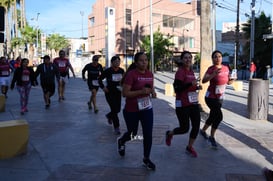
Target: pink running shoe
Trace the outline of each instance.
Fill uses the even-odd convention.
[[[197,156],[197,152],[193,149],[195,148],[187,146],[186,149],[186,153],[190,155],[191,155],[191,156],[196,158]]]

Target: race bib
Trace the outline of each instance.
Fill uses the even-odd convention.
[[[95,86],[99,86],[98,80],[92,80],[92,85]]]
[[[145,98],[141,98],[137,99],[138,107],[139,110],[143,110],[147,109],[152,108],[152,103],[150,97],[143,97]]]
[[[223,94],[225,91],[226,85],[217,85],[215,89],[215,94]]]
[[[66,63],[64,62],[59,62],[58,65],[60,67],[66,67]]]
[[[197,103],[198,101],[198,93],[196,92],[188,92],[188,99],[190,103]]]
[[[22,77],[22,81],[26,82],[29,81],[29,76],[27,75],[23,75]]]
[[[119,82],[122,78],[122,74],[112,74],[112,81],[117,82]]]

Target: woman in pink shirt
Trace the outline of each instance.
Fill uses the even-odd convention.
[[[127,72],[123,82],[122,94],[126,98],[123,113],[127,128],[127,132],[126,132],[117,140],[118,150],[120,156],[125,156],[125,143],[132,139],[138,126],[139,121],[141,122],[143,134],[143,142],[144,152],[143,163],[146,168],[151,170],[155,170],[156,166],[150,159],[150,155],[152,144],[153,118],[153,108],[151,98],[155,98],[156,94],[154,90],[154,86],[153,73],[148,70],[148,60],[147,55],[143,52],[137,52],[134,57],[134,63],[136,68],[131,70]]]
[[[30,89],[31,91],[31,86],[35,86],[37,83],[33,69],[30,67],[28,67],[29,61],[27,58],[23,58],[21,62],[21,63],[20,67],[16,68],[15,72],[14,73],[10,88],[13,90],[15,86],[15,84],[20,96],[21,112],[21,113],[23,116],[25,112],[28,112],[28,107],[27,109],[29,99]]]
[[[173,129],[166,132],[166,146],[170,146],[173,135],[184,134],[188,132],[190,127],[191,122],[192,130],[191,128],[188,144],[186,148],[186,152],[193,157],[197,157],[197,154],[193,147],[194,142],[198,134],[200,126],[200,113],[198,103],[198,94],[197,90],[201,89],[202,87],[198,85],[198,81],[196,78],[192,69],[192,54],[187,51],[183,51],[179,63],[177,61],[178,69],[175,75],[174,85],[174,89],[176,94],[176,113],[179,123],[179,127]]]
[[[210,82],[210,83],[205,96],[205,101],[210,110],[209,116],[200,132],[201,135],[211,143],[212,148],[217,149],[217,145],[215,139],[215,133],[219,125],[223,118],[222,110],[221,109],[223,101],[225,90],[227,84],[231,84],[234,80],[230,78],[229,69],[228,67],[222,64],[222,54],[219,50],[215,50],[212,54],[212,57],[213,65],[208,68],[202,80],[202,83]],[[208,137],[206,133],[206,130],[211,126],[210,136]]]

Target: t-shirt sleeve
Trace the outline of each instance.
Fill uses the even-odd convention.
[[[129,71],[125,77],[124,82],[124,84],[131,85],[132,85],[133,81],[133,75],[131,70],[130,73]]]

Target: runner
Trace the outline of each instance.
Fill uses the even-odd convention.
[[[72,66],[69,60],[70,59],[65,58],[65,51],[61,50],[59,52],[59,57],[55,58],[53,61],[53,62],[58,68],[60,76],[60,79],[58,83],[58,87],[59,101],[61,101],[65,100],[64,94],[65,90],[65,85],[68,81],[69,75],[69,69],[70,69],[72,73],[74,78],[75,78],[75,74]]]
[[[89,101],[87,102],[89,110],[93,109],[92,108],[92,104],[93,104],[95,113],[98,113],[98,110],[96,102],[96,95],[99,88],[99,84],[98,79],[101,74],[103,71],[102,65],[98,63],[99,57],[100,59],[100,55],[94,55],[92,58],[92,62],[85,65],[85,66],[82,71],[82,77],[85,82],[87,80],[87,83],[90,91],[91,91],[91,95]],[[88,74],[86,80],[86,75],[85,77],[86,70]]]

